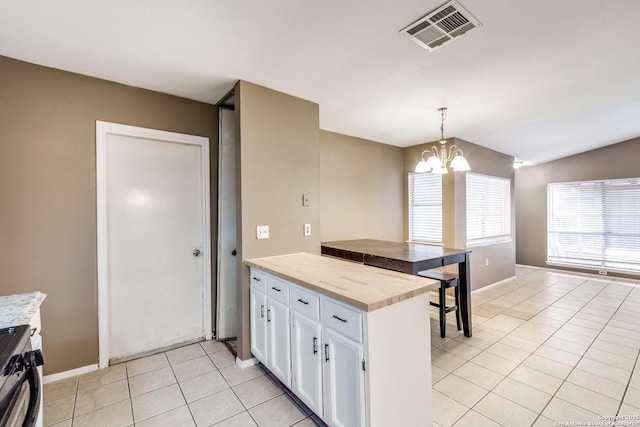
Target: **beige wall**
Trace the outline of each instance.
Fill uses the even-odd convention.
[[[321,241],[327,241],[364,238],[401,241],[403,237],[402,229],[403,219],[403,178],[403,159],[402,148],[387,145],[326,131],[320,131],[320,191],[322,199],[320,207]]]
[[[317,104],[246,82],[242,81],[236,87],[236,110],[239,115],[239,157],[239,176],[238,185],[240,193],[239,204],[239,252],[242,260],[260,257],[299,252],[320,253],[320,207],[319,170],[320,166],[319,131],[319,109]],[[249,276],[247,267],[240,266],[241,289],[238,293],[238,356],[244,360],[250,358],[249,329]],[[270,239],[260,240],[255,237],[257,225],[268,225],[270,229]],[[305,238],[302,227],[305,223],[311,224],[312,235]],[[302,206],[302,194],[311,195],[311,206]]]
[[[98,336],[96,258],[95,120],[102,120],[209,137],[211,141],[212,189],[211,199],[215,205],[217,183],[217,115],[211,105],[0,57],[0,295],[39,290],[49,294],[42,307],[44,353],[46,357],[45,373],[49,374],[98,363]],[[216,224],[216,206],[212,210],[212,224]]]
[[[516,171],[516,196],[517,230],[518,237],[516,250],[517,256],[517,263],[542,267],[546,267],[546,243],[547,223],[546,187],[548,183],[558,182],[581,181],[640,177],[640,137],[631,140],[539,165],[523,167]],[[595,272],[592,270],[571,269],[577,271]]]
[[[471,283],[472,289],[477,289],[515,275],[515,193],[513,162],[513,157],[479,146],[457,138],[448,139],[448,145],[453,143],[464,151],[464,155],[470,164],[472,171],[476,173],[510,179],[512,183],[511,187],[512,195],[512,242],[471,247]],[[444,246],[465,248],[466,242],[466,179],[464,173],[455,173],[451,171],[443,177],[443,236]],[[407,187],[408,173],[413,171],[420,158],[421,152],[438,143],[429,143],[404,149],[404,236],[408,239],[407,208],[408,204]],[[488,258],[489,266],[485,265]]]

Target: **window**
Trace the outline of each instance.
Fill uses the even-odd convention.
[[[629,179],[607,180],[548,184],[547,189],[547,261],[551,263],[607,270],[640,272],[640,185],[640,178]]]
[[[466,208],[467,220],[467,246],[502,242],[511,240],[511,183],[509,179],[495,177],[471,173],[467,173],[466,178],[467,204]]]
[[[442,244],[442,175],[425,173],[409,173],[408,181],[409,207],[409,241]]]

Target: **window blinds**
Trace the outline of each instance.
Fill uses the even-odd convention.
[[[473,173],[466,173],[466,197],[467,205],[466,209],[467,219],[467,246],[511,240],[511,192],[509,179],[489,176]]]
[[[552,183],[547,185],[547,207],[548,213],[547,230],[547,262],[594,268],[598,269],[640,272],[640,178],[626,179],[562,183]]]
[[[409,205],[409,241],[435,243],[442,243],[442,176],[437,174],[421,173],[409,173],[408,181]]]

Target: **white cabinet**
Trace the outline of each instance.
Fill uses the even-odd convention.
[[[41,322],[40,310],[37,310],[33,317],[30,319],[29,324],[31,332],[30,341],[31,346],[33,350],[42,350]],[[36,427],[43,427],[43,405],[44,399],[41,395],[39,406],[39,414],[36,423]],[[43,382],[43,366],[39,366],[37,369],[42,389],[44,389]]]
[[[252,269],[251,274],[251,283],[250,302],[251,352],[259,360],[287,386],[291,387],[291,360],[289,315],[288,298],[289,284],[274,277]]]
[[[361,311],[355,310],[333,300],[327,298],[322,300],[321,313],[324,341],[324,387],[325,405],[324,418],[329,425],[343,427],[364,425],[365,371],[365,365],[363,339],[363,315]]]
[[[267,306],[265,288],[266,277],[260,274],[254,273],[251,277],[250,306],[250,327],[251,331],[250,338],[252,354],[259,360],[266,364],[267,350]]]
[[[275,374],[283,383],[289,387],[291,386],[291,360],[289,318],[289,310],[288,306],[278,301],[268,298],[267,304],[268,306],[267,315],[268,333],[267,358],[268,362],[267,366],[271,372]]]
[[[295,286],[291,288],[291,317],[292,380],[292,391],[315,413],[321,415],[323,410],[323,386],[321,325],[319,321],[319,297]]]
[[[251,348],[253,355],[278,377],[315,413],[331,427],[384,427],[392,425],[431,425],[431,375],[429,305],[427,292],[378,309],[366,312],[272,275],[251,267]]]
[[[364,425],[364,391],[365,379],[363,367],[364,361],[362,344],[354,342],[340,333],[328,328],[323,329],[325,342],[323,347],[324,373],[324,399],[325,405],[323,417],[326,423],[332,426],[347,427]]]

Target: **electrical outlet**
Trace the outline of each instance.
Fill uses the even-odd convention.
[[[304,236],[311,236],[311,224],[304,224]]]
[[[262,226],[257,226],[256,230],[257,238],[258,239],[268,239],[269,237],[269,227],[268,225],[264,225]]]
[[[607,271],[605,270],[599,270],[598,273],[600,275],[605,276],[607,275]]]

